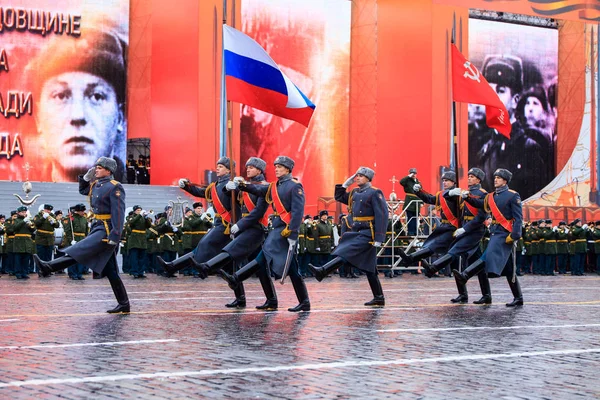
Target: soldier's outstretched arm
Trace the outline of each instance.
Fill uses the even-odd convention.
[[[182,189],[184,190],[196,197],[203,198],[207,197],[206,196],[206,188],[203,188],[187,184],[186,184],[184,188]]]
[[[256,196],[263,197],[265,197],[267,193],[269,186],[269,184],[247,184],[243,185],[239,185],[239,190],[247,192]]]
[[[485,200],[485,196],[484,198],[475,198],[470,195],[464,199],[467,202],[473,206],[478,208],[480,209],[484,209]],[[487,194],[490,195],[494,195],[492,194]]]

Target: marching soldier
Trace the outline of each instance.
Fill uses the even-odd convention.
[[[33,219],[36,228],[37,228],[35,240],[36,248],[36,252],[42,261],[51,261],[54,248],[54,230],[60,226],[55,216],[52,212],[53,206],[49,204],[44,204],[42,209]]]
[[[523,306],[523,296],[518,279],[516,275],[515,250],[513,243],[521,237],[522,231],[522,208],[520,196],[517,192],[509,189],[508,185],[513,174],[505,169],[497,169],[494,173],[494,181],[495,191],[486,195],[483,199],[471,197],[469,192],[463,192],[462,196],[465,201],[478,208],[483,208],[486,212],[490,212],[493,218],[490,242],[486,251],[481,257],[462,272],[455,269],[453,272],[457,285],[465,285],[468,280],[485,269],[489,277],[497,277],[505,275],[512,292],[514,298],[512,302],[505,304],[509,307]]]
[[[31,235],[36,229],[34,224],[29,216],[27,216],[27,209],[24,205],[17,208],[16,217],[9,229],[9,231],[14,235],[13,243],[14,271],[17,279],[30,279],[29,274],[29,268],[31,255],[33,254],[34,244]]]
[[[587,245],[586,232],[588,228],[587,224],[583,226],[581,220],[578,218],[571,222],[571,273],[571,274],[577,276],[584,276],[584,266],[587,249]]]
[[[557,261],[559,274],[565,275],[567,267],[569,255],[569,245],[568,241],[569,235],[569,230],[565,221],[560,221],[558,227],[558,231],[556,232],[557,244]]]
[[[403,187],[406,194],[403,207],[408,225],[407,236],[413,236],[417,234],[416,230],[417,222],[416,218],[419,208],[420,200],[413,189],[415,185],[420,184],[417,178],[417,168],[410,168],[408,176],[401,179],[400,183]]]
[[[235,263],[242,262],[253,256],[263,243],[268,219],[264,216],[268,208],[268,204],[263,196],[243,191],[237,191],[239,183],[267,188],[268,184],[265,180],[264,172],[266,168],[266,161],[256,157],[250,157],[246,163],[246,175],[249,180],[248,184],[240,177],[226,184],[226,189],[238,193],[238,201],[241,207],[242,217],[230,230],[234,240],[224,247],[220,254],[200,265],[205,274],[224,268],[228,265],[233,267]],[[244,308],[246,304],[245,291],[242,282],[234,288],[235,300],[225,306],[231,308]],[[264,292],[273,296],[274,291],[270,277],[259,273],[259,278]],[[231,272],[235,273],[235,268],[231,268]]]
[[[292,177],[292,171],[294,167],[294,160],[286,156],[278,156],[274,162],[277,181],[269,184],[269,186],[240,184],[239,188],[252,194],[264,197],[266,202],[272,205],[275,212],[272,216],[272,228],[262,246],[262,250],[255,259],[247,264],[240,270],[231,275],[221,269],[221,275],[234,291],[246,279],[257,273],[262,282],[270,278],[271,273],[278,279],[285,278],[287,272],[291,281],[299,303],[297,306],[287,309],[291,312],[310,311],[310,302],[306,286],[298,270],[298,262],[295,249],[298,241],[299,230],[304,212],[305,199],[304,190],[301,183]],[[267,299],[264,305],[256,308],[267,310],[278,308],[278,302],[273,285],[262,285]]]
[[[216,168],[217,180],[206,187],[199,187],[191,184],[189,180],[183,178],[179,180],[179,187],[197,197],[203,198],[212,203],[216,211],[213,228],[204,237],[193,251],[174,261],[168,262],[157,256],[158,261],[170,274],[190,266],[195,266],[199,273],[200,278],[206,278],[205,271],[199,268],[201,263],[205,262],[218,255],[231,240],[230,233],[231,226],[236,222],[233,217],[240,215],[239,204],[234,201],[236,210],[232,210],[232,196],[237,196],[236,192],[226,191],[225,186],[231,180],[232,161],[227,157],[221,157],[217,162]]]
[[[447,253],[430,265],[425,260],[421,260],[424,266],[424,275],[430,278],[436,273],[440,271],[448,265],[454,262],[459,262],[462,256],[467,262],[474,256],[476,257],[480,255],[478,251],[486,229],[484,223],[487,218],[487,214],[483,209],[479,209],[467,202],[461,203],[462,215],[462,227],[457,229],[454,233],[455,239]],[[475,199],[483,199],[488,194],[485,190],[481,188],[481,183],[485,178],[485,172],[478,168],[471,168],[468,172],[469,196]],[[475,304],[492,304],[491,290],[489,280],[485,271],[480,271],[478,275],[482,296],[479,300],[473,302]],[[468,294],[466,285],[459,285],[457,281],[458,297],[450,300],[455,303],[464,303],[468,302]],[[458,188],[454,188],[443,194],[447,198],[459,196],[462,191]]]
[[[148,216],[148,212],[142,209],[142,207],[138,205],[133,205],[133,214],[129,221],[129,236],[127,240],[130,265],[130,272],[133,277],[137,279],[142,278],[146,278],[145,274],[147,257],[146,254],[147,247],[146,234],[146,230],[152,226],[152,221]]]
[[[6,222],[5,226],[6,230],[6,251],[7,269],[7,273],[11,276],[15,276],[16,272],[14,256],[14,233],[11,228],[15,221],[17,217],[17,210],[11,210],[10,217]]]
[[[337,184],[335,188],[335,200],[351,207],[352,219],[352,230],[344,233],[337,248],[332,252],[335,258],[322,267],[316,267],[311,264],[307,265],[319,282],[346,262],[365,272],[374,298],[363,305],[368,306],[385,306],[385,299],[377,270],[377,251],[385,240],[388,217],[387,204],[381,190],[372,186],[371,182],[375,173],[371,168],[361,166],[354,175],[349,178],[342,184]],[[347,188],[355,182],[359,186],[348,193]]]
[[[458,206],[457,208],[458,201],[456,197],[448,197],[444,195],[450,190],[454,189],[457,181],[455,172],[451,171],[446,171],[442,176],[443,190],[438,192],[434,195],[428,193],[423,190],[420,184],[416,184],[413,189],[416,194],[424,203],[434,205],[441,210],[441,222],[428,237],[420,250],[408,255],[401,249],[398,250],[405,266],[413,265],[419,261],[441,251],[446,251],[454,239],[454,233],[458,227],[459,220],[457,214]]]
[[[66,255],[46,263],[34,254],[34,261],[42,274],[48,276],[51,272],[64,269],[75,263],[87,266],[101,277],[107,277],[119,305],[106,312],[111,313],[130,312],[130,305],[127,293],[119,274],[116,258],[116,252],[122,233],[125,210],[125,193],[121,184],[112,178],[117,168],[117,163],[113,158],[101,157],[97,161],[95,167],[90,168],[85,175],[79,177],[79,193],[90,197],[91,210],[94,214],[94,221],[89,236],[65,250]],[[94,177],[97,179],[91,182]]]

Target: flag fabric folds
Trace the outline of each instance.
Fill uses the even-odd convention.
[[[454,44],[452,44],[452,72],[453,100],[457,102],[461,102],[484,105],[486,108],[486,122],[488,126],[495,129],[500,133],[510,139],[511,127],[510,118],[507,109],[497,94],[477,68],[464,57]]]
[[[227,99],[238,102],[287,119],[293,120],[307,127],[316,107],[283,72],[263,48],[253,39],[241,32],[227,25],[223,25],[223,56],[225,72]]]

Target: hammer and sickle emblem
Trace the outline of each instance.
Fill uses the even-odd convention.
[[[464,66],[467,70],[465,71],[464,76],[465,78],[469,78],[473,80],[475,80],[479,83],[481,83],[480,78],[480,74],[479,70],[468,61],[466,61],[464,65]]]

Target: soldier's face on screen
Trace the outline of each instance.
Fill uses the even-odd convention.
[[[492,88],[498,95],[501,101],[502,101],[510,115],[512,116],[513,112],[517,105],[518,101],[518,94],[513,94],[512,91],[509,87],[496,84],[497,83],[488,83]]]
[[[247,176],[248,178],[252,178],[258,176],[261,172],[260,170],[252,166],[247,166],[246,169]]]
[[[443,186],[443,188],[446,190],[452,188],[454,186],[454,182],[450,180],[444,179],[442,180]]]
[[[123,130],[124,122],[122,108],[118,103],[117,95],[112,85],[102,78],[86,72],[66,72],[50,78],[43,84],[39,97],[36,121],[44,147],[48,150],[48,154],[54,157],[53,161],[65,170],[84,169],[94,164],[95,160],[101,156],[110,156],[118,133]]]
[[[230,173],[230,170],[225,167],[225,166],[221,164],[217,164],[216,169],[216,173],[217,177],[225,176],[226,175]]]
[[[524,115],[529,126],[536,126],[536,123],[544,119],[545,118],[543,105],[537,97],[530,96],[526,100],[524,111]]]
[[[507,181],[502,178],[495,176],[494,179],[494,187],[497,188],[504,186],[507,184]]]
[[[468,174],[468,186],[470,186],[475,185],[480,183],[480,180],[475,176],[471,174]]]

